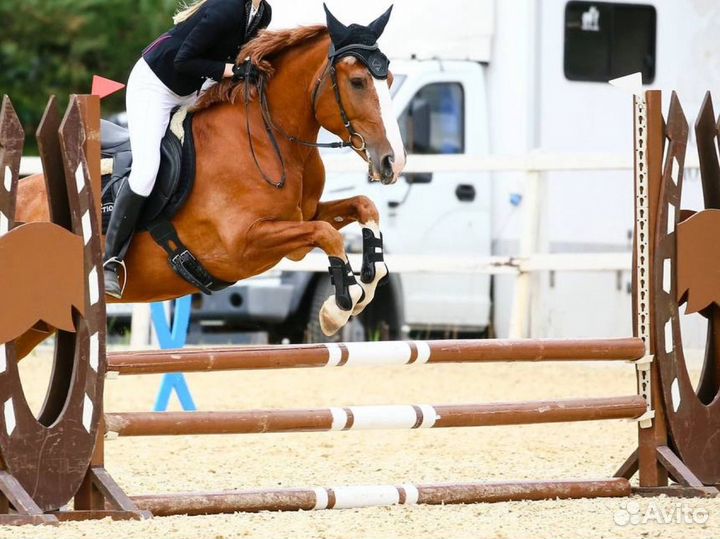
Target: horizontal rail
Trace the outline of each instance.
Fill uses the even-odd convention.
[[[111,413],[105,415],[107,437],[132,436],[199,435],[338,431],[357,430],[442,428],[491,426],[633,418],[640,417],[646,410],[646,403],[640,395],[621,397],[506,403],[451,405],[397,405],[340,407],[320,409],[274,410],[253,410],[233,412],[159,412]]]
[[[594,253],[566,253],[534,254],[526,257],[516,256],[498,256],[490,257],[410,255],[386,254],[387,265],[396,273],[430,274],[439,273],[469,274],[512,275],[531,272],[559,271],[566,272],[589,272],[630,271],[632,254],[628,252]],[[283,260],[272,269],[276,271],[323,272],[327,271],[327,255],[313,251],[300,261]],[[360,268],[362,263],[361,254],[349,254],[349,262],[355,268]]]
[[[297,345],[243,346],[210,349],[193,349],[112,353],[108,355],[108,370],[124,375],[243,370],[346,366],[350,367],[404,365],[432,363],[526,362],[543,361],[623,361],[640,359],[644,354],[644,343],[636,337],[615,339],[528,339],[514,340],[492,339],[420,341],[385,341],[358,343]]]
[[[522,155],[487,155],[483,156],[465,155],[437,155],[433,156],[409,155],[404,173],[439,172],[525,172],[633,170],[633,158],[625,154],[589,154],[575,153],[555,154],[540,152],[532,152]],[[355,155],[335,157],[325,155],[323,159],[327,173],[350,173],[367,171],[367,165]],[[24,176],[43,172],[40,157],[22,157],[19,175]],[[686,159],[685,169],[699,168],[698,156],[688,155]]]
[[[257,490],[216,493],[196,493],[164,495],[135,496],[130,499],[142,510],[150,511],[155,516],[190,515],[206,515],[241,512],[320,510],[400,505],[430,504],[434,505],[453,504],[488,503],[511,501],[608,497],[626,497],[631,495],[631,488],[627,479],[615,478],[596,481],[558,481],[444,484],[435,485],[369,486],[352,486],[327,488]]]
[[[524,172],[583,171],[633,171],[632,156],[627,154],[575,153],[550,153],[535,151],[521,155],[409,155],[404,173],[442,172]],[[363,172],[363,162],[354,156],[324,156],[323,159],[327,172],[334,173]],[[688,155],[685,165],[685,169],[698,168],[699,162],[697,156]]]

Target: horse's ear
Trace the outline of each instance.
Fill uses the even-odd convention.
[[[383,33],[391,15],[394,5],[391,5],[389,9],[382,15],[377,19],[368,25],[369,30],[371,30],[378,40]]]
[[[349,35],[349,29],[334,16],[329,10],[325,2],[323,5],[326,15],[328,30],[333,44],[341,43]]]

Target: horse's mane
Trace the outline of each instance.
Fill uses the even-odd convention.
[[[289,48],[304,42],[327,34],[327,27],[320,25],[277,31],[262,30],[258,36],[245,45],[238,55],[237,62],[241,62],[249,58],[265,78],[270,78],[275,72],[271,61],[272,57]],[[239,95],[243,94],[244,84],[234,82],[230,79],[226,79],[210,87],[200,98],[192,108],[195,111],[202,110],[218,103],[234,103]]]

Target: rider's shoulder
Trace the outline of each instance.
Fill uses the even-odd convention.
[[[208,0],[204,7],[208,13],[213,13],[217,15],[221,15],[230,19],[244,20],[246,16],[245,12],[246,8],[245,0]]]
[[[246,4],[245,0],[207,0],[206,4],[207,8],[222,9],[232,9],[237,12],[239,7],[241,12],[246,9]]]

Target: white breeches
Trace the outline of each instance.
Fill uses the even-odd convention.
[[[142,57],[131,71],[126,90],[126,105],[128,126],[133,156],[132,170],[128,182],[132,191],[141,196],[149,196],[153,188],[160,165],[160,145],[169,124],[171,110],[175,107],[193,103],[197,97],[195,93],[188,96],[179,96],[166,87],[150,68]]]

